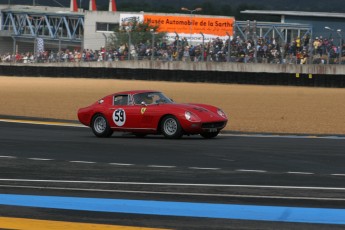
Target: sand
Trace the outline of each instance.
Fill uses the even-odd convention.
[[[106,95],[120,91],[138,89],[149,89],[162,91],[176,102],[190,102],[211,104],[222,108],[230,118],[226,130],[245,132],[284,133],[319,134],[345,134],[345,109],[344,105],[345,89],[331,88],[319,88],[272,86],[237,85],[229,84],[187,83],[123,80],[90,79],[27,77],[0,77],[0,115],[8,115],[77,120],[77,112],[78,108],[86,106]]]

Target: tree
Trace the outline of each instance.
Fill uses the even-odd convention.
[[[114,31],[114,34],[110,35],[109,40],[110,40],[109,44],[112,48],[116,48],[124,45],[128,47],[133,45],[137,45],[141,43],[146,45],[149,44],[152,48],[152,41],[153,35],[155,43],[162,41],[167,34],[164,32],[158,32],[159,25],[153,25],[149,22],[141,22],[135,18],[131,18],[130,20],[120,26],[118,31]]]

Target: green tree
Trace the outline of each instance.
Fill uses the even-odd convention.
[[[118,31],[114,31],[114,33],[110,35],[109,40],[110,40],[109,44],[111,48],[116,48],[123,45],[129,46],[132,45],[137,45],[141,43],[147,44],[151,45],[153,36],[156,44],[162,41],[166,35],[166,32],[158,32],[159,25],[153,25],[149,22],[141,22],[136,19],[137,18],[133,18],[124,24],[120,26]]]

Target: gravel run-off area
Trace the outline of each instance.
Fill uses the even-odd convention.
[[[68,78],[22,77],[9,77],[1,76],[0,81],[0,115],[7,115],[61,119],[68,120],[77,120],[77,112],[78,108],[87,106],[104,96],[119,91],[141,89],[146,89],[162,91],[176,102],[187,103],[202,103],[215,105],[223,109],[229,117],[229,122],[225,130],[244,132],[312,134],[345,134],[345,89],[335,88],[323,88],[280,86],[262,86],[227,84],[193,83],[150,81]]]

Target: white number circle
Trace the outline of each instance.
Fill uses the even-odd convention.
[[[126,114],[124,109],[120,108],[120,109],[115,110],[112,117],[114,122],[117,126],[123,126],[125,124],[126,120]]]

